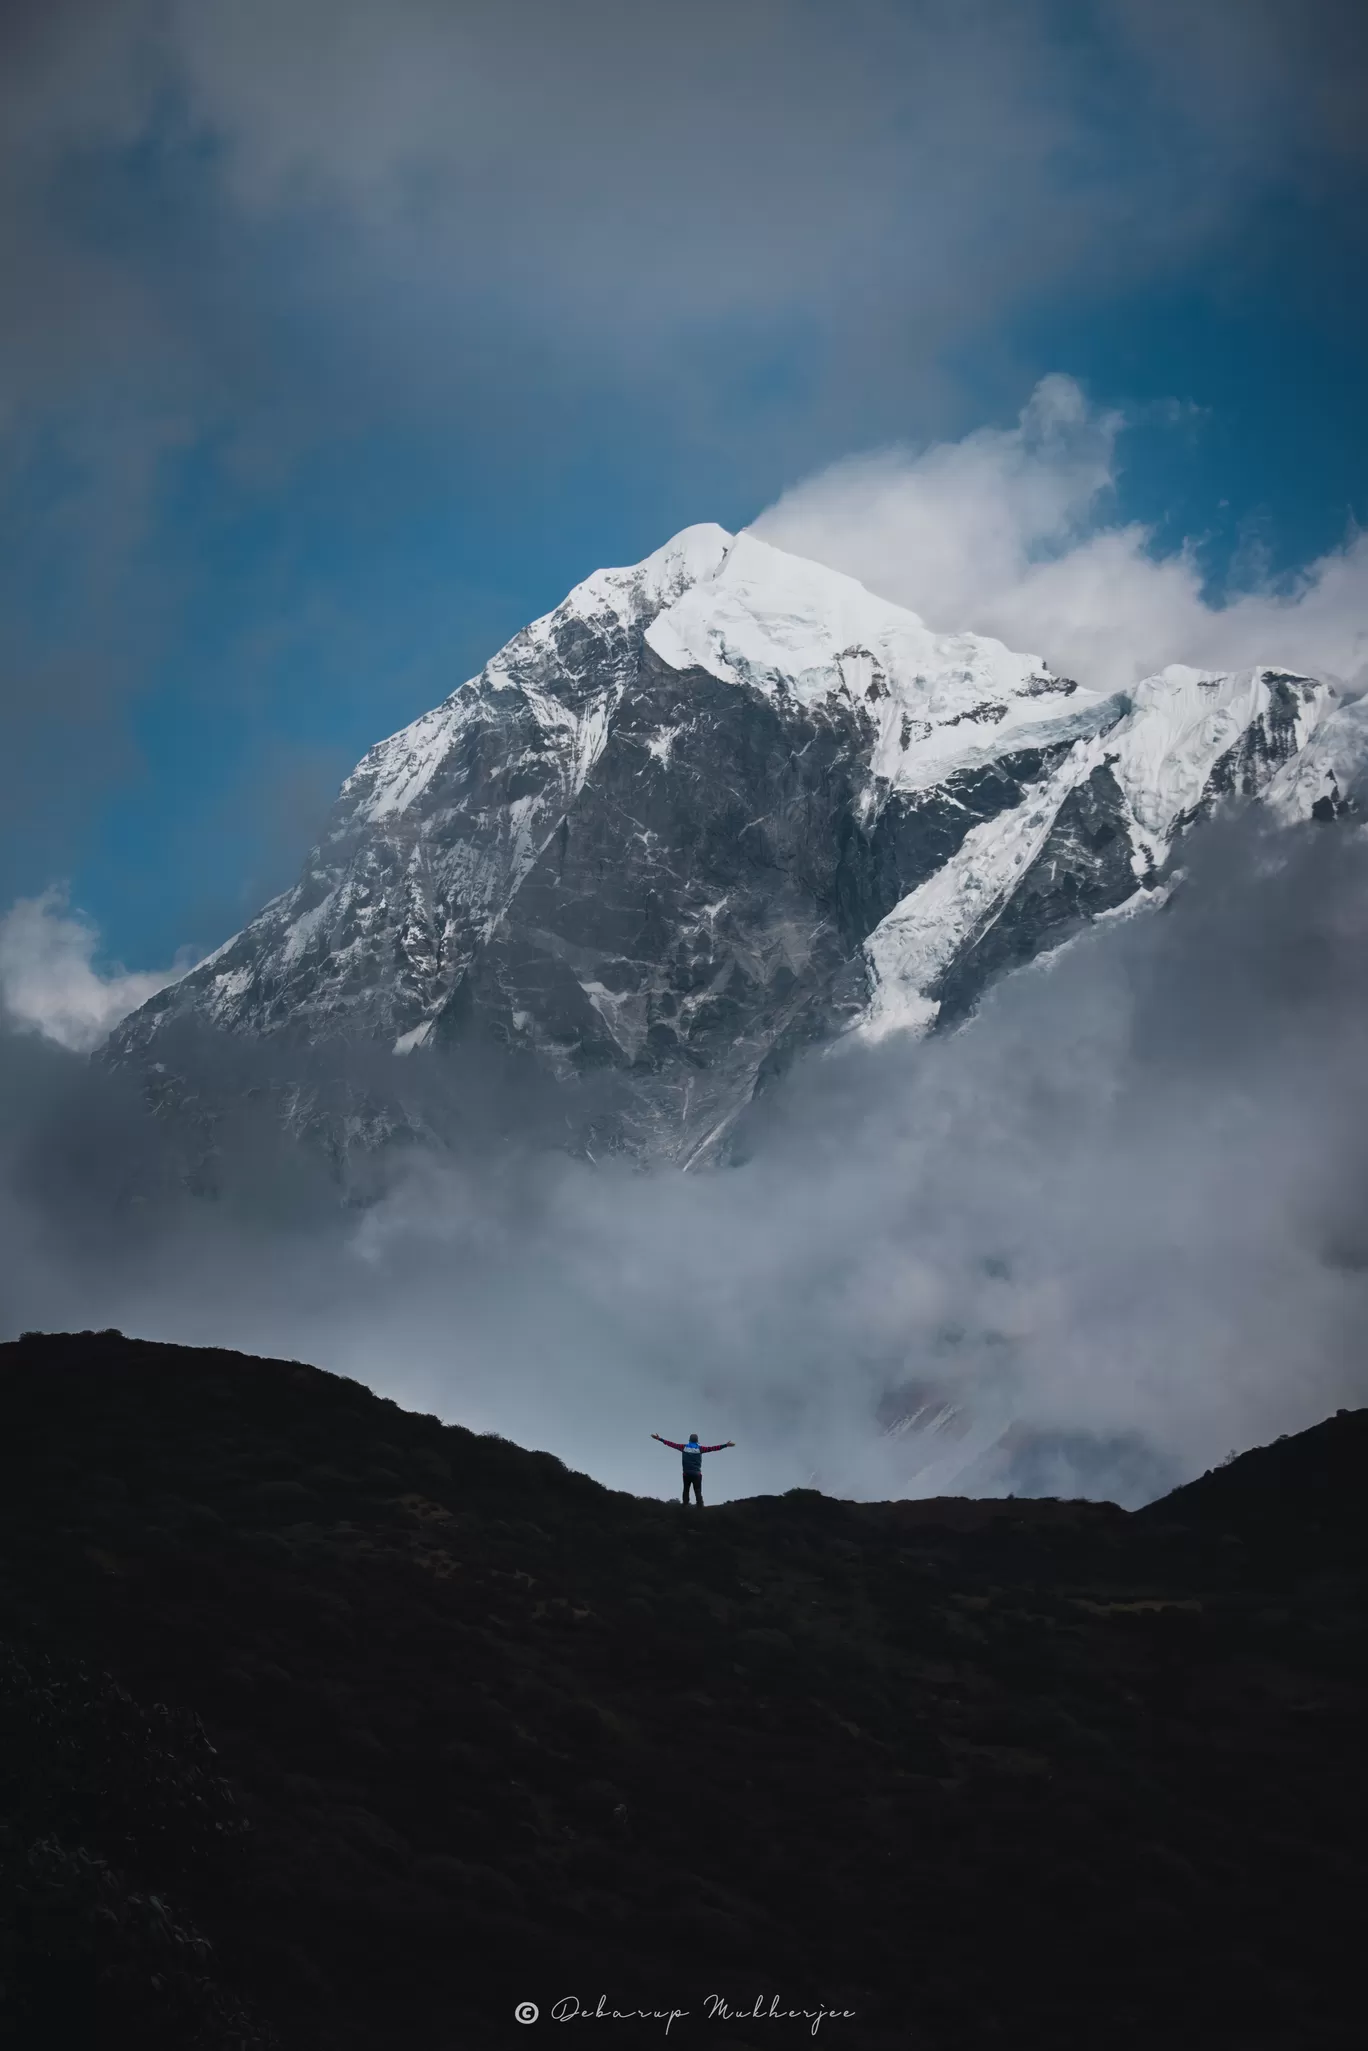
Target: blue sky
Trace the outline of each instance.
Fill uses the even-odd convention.
[[[1042,376],[1077,379],[1094,421],[1119,414],[1083,524],[1142,522],[1152,556],[1192,543],[1209,600],[1278,581],[1340,547],[1368,511],[1365,31],[1360,10],[1327,0],[906,5],[759,0],[660,6],[257,0],[215,11],[172,0],[54,0],[7,10],[0,41],[0,268],[6,299],[0,438],[0,711],[11,793],[0,844],[3,902],[66,881],[112,957],[144,969],[216,943],[291,878],[338,780],[365,747],[447,693],[508,635],[599,563],[634,560],[690,520],[743,524],[823,466],[893,444],[908,452],[1013,425]]]

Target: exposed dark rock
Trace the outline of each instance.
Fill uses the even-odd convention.
[[[942,1020],[948,1023],[970,1011],[988,981],[1035,958],[1045,947],[1062,943],[1087,920],[1124,904],[1135,893],[1137,882],[1126,805],[1109,763],[1102,763],[1063,800],[1040,854],[1024,869],[1015,890],[976,940],[960,954],[938,989]]]

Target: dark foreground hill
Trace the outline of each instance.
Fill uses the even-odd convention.
[[[849,1505],[804,1490],[695,1512],[613,1493],[542,1455],[403,1412],[357,1385],[307,1367],[83,1334],[0,1347],[0,2042],[349,2051],[537,2043],[564,1997],[607,2009],[688,2010],[681,2019],[587,2020],[572,2042],[797,2047],[824,2004],[816,2041],[834,2046],[1335,2046],[1361,2042],[1361,1919],[1368,1855],[1364,1748],[1367,1413],[1353,1413],[1238,1462],[1136,1517],[1108,1505],[1037,1502]],[[529,2034],[513,2017],[520,2001],[541,2008]]]

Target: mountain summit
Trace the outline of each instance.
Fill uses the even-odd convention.
[[[1177,835],[1224,795],[1267,796],[1287,818],[1341,809],[1347,763],[1364,745],[1357,706],[1338,710],[1329,682],[1261,667],[1231,675],[1171,667],[1123,696],[1104,696],[985,636],[940,633],[845,576],[711,524],[689,528],[634,568],[597,571],[433,710],[371,750],[347,779],[298,882],[213,955],[122,1023],[106,1056],[156,1075],[164,1099],[189,1086],[169,1056],[175,1026],[211,1027],[280,1053],[342,1043],[397,1057],[380,1103],[333,1123],[333,1145],[368,1142],[399,1129],[414,1070],[462,1044],[520,1052],[542,1079],[581,1087],[580,1140],[693,1162],[714,1150],[761,1080],[799,1045],[849,1031],[874,1036],[962,1017],[991,977],[1160,884]],[[284,1109],[302,1125],[317,1111],[294,1092]]]

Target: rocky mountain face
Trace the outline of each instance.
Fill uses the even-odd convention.
[[[1225,796],[1263,797],[1290,819],[1342,809],[1368,728],[1323,680],[1260,668],[1229,676],[1172,667],[1125,696],[1103,696],[983,636],[942,635],[845,577],[714,526],[699,526],[631,569],[598,571],[434,710],[371,750],[348,778],[298,883],[217,952],[122,1023],[105,1058],[138,1068],[163,1104],[204,1098],[191,1050],[205,1030],[253,1045],[256,1074],[295,1128],[319,1132],[339,1155],[389,1137],[433,1131],[433,1082],[457,1047],[509,1056],[561,1097],[574,1142],[695,1162],[713,1155],[759,1083],[801,1045],[847,1032],[923,1031],[966,1014],[990,978],[1065,938],[1080,923],[1158,891],[1181,831]],[[366,1081],[287,1081],[301,1050],[366,1049]]]

